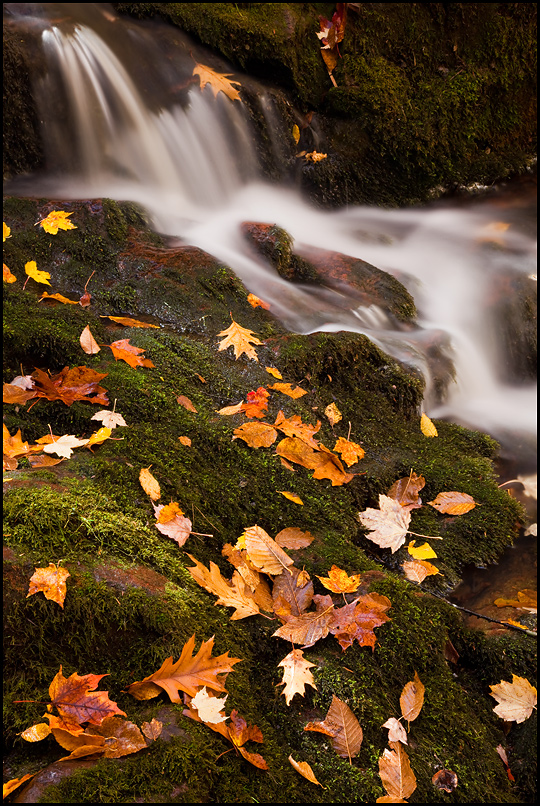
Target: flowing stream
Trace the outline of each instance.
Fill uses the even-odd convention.
[[[536,385],[531,378],[508,365],[497,331],[512,328],[512,339],[520,345],[522,320],[498,322],[489,301],[502,276],[531,283],[536,273],[536,241],[532,200],[501,205],[499,196],[490,196],[466,205],[448,202],[395,210],[360,205],[332,211],[319,210],[303,199],[291,180],[264,181],[249,111],[243,103],[201,88],[193,76],[194,62],[214,65],[216,60],[182,33],[157,23],[139,23],[119,18],[107,4],[7,4],[3,6],[10,22],[33,30],[40,38],[47,66],[36,81],[35,96],[40,107],[48,169],[39,176],[17,179],[8,190],[14,194],[63,199],[102,197],[139,202],[147,211],[155,231],[199,247],[231,267],[249,290],[271,304],[271,309],[290,330],[300,333],[344,330],[363,333],[393,357],[420,370],[426,379],[425,411],[431,417],[448,419],[495,435],[519,472],[531,472],[535,461]],[[397,277],[414,296],[418,311],[417,324],[399,329],[377,307],[354,307],[345,291],[286,282],[268,263],[254,255],[239,229],[245,220],[277,224],[291,234],[296,249],[323,248],[358,257]],[[250,91],[267,126],[269,156],[279,173],[281,123],[272,91],[237,73],[232,76]],[[456,373],[443,401],[436,392],[427,346],[435,340],[453,364]]]

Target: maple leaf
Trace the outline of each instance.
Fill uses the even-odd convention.
[[[304,731],[313,731],[323,733],[331,738],[332,747],[338,755],[344,758],[349,758],[349,764],[358,753],[363,740],[363,731],[356,717],[348,705],[333,695],[330,707],[323,721],[317,722],[310,722],[304,727]]]
[[[12,273],[8,266],[4,262],[3,267],[3,281],[9,284],[13,283],[17,281],[17,277]]]
[[[286,437],[277,444],[276,454],[314,471],[313,478],[318,479],[326,478],[331,480],[332,486],[339,486],[352,480],[355,475],[345,473],[342,463],[337,456],[320,444],[316,451],[303,440],[297,437]]]
[[[98,726],[106,717],[116,714],[126,716],[125,712],[121,711],[113,701],[109,700],[107,691],[95,691],[100,681],[107,674],[97,675],[89,674],[80,676],[75,672],[66,679],[62,673],[62,665],[49,688],[49,694],[52,705],[56,706],[59,714],[59,719],[48,712],[45,716],[49,719],[52,728],[61,728],[75,734],[83,732],[82,724],[86,723]]]
[[[139,474],[139,481],[143,489],[150,497],[152,501],[158,500],[161,496],[160,485],[153,475],[150,473],[149,468],[142,468]]]
[[[87,325],[82,332],[79,339],[81,347],[86,354],[93,355],[97,354],[101,349],[95,340],[92,334],[88,325]]]
[[[386,748],[379,760],[379,774],[384,787],[388,794],[385,798],[379,798],[376,802],[387,802],[398,803],[402,802],[413,793],[417,786],[415,776],[411,768],[410,763],[401,743],[389,741],[390,749]]]
[[[278,413],[274,426],[285,433],[286,436],[297,437],[305,442],[314,449],[318,449],[319,444],[314,438],[314,434],[318,432],[321,426],[320,420],[314,426],[303,423],[299,414],[286,419],[281,409]]]
[[[389,732],[388,738],[389,742],[401,742],[404,744],[408,744],[406,731],[402,724],[395,717],[391,717],[384,723],[382,727],[387,728]]]
[[[434,501],[427,502],[428,504],[444,514],[459,515],[464,514],[475,508],[476,503],[472,497],[468,494],[455,491],[439,493]]]
[[[122,415],[117,412],[103,409],[103,410],[99,411],[90,418],[92,420],[102,421],[103,425],[111,430],[118,426],[128,426]]]
[[[490,685],[491,695],[496,699],[499,704],[493,709],[498,716],[508,722],[513,721],[517,723],[523,722],[530,717],[537,704],[537,691],[535,687],[530,684],[528,680],[513,674],[511,683],[504,681],[495,685]]]
[[[256,568],[265,573],[273,575],[277,575],[282,574],[287,567],[293,565],[293,561],[273,539],[260,527],[256,525],[246,529],[243,534],[246,549],[250,560]]]
[[[206,687],[204,685],[190,701],[190,706],[196,708],[199,716],[203,722],[215,724],[224,722],[229,718],[222,712],[228,695],[222,698],[218,698],[208,694]]]
[[[395,482],[388,491],[387,495],[400,503],[404,507],[411,509],[421,507],[422,502],[418,494],[421,489],[425,486],[425,478],[411,471],[410,476],[399,479]]]
[[[284,669],[282,682],[279,684],[285,686],[281,693],[285,696],[287,705],[290,705],[293,698],[297,693],[304,697],[305,685],[309,685],[317,689],[313,676],[309,669],[317,666],[304,659],[302,650],[298,649],[294,649],[277,665]]]
[[[154,328],[159,329],[160,326],[144,322],[128,317],[103,316],[100,318],[107,318],[113,321],[118,324],[128,327],[143,328]]]
[[[350,593],[356,591],[360,585],[361,575],[359,574],[349,577],[347,573],[335,565],[332,565],[328,577],[324,577],[318,576],[323,585],[329,590],[335,593]]]
[[[59,293],[51,294],[47,292],[43,292],[38,302],[49,299],[50,300],[54,300],[60,302],[64,304],[68,304],[77,305],[78,301],[77,300],[73,301]]]
[[[300,505],[303,505],[303,502],[299,496],[293,493],[286,491],[277,491],[289,500]]]
[[[38,592],[43,592],[46,599],[56,601],[63,609],[67,588],[66,581],[70,574],[66,569],[53,563],[49,563],[48,568],[35,568],[35,572],[30,579],[29,590],[26,598]]]
[[[218,597],[215,604],[236,608],[230,620],[237,620],[260,613],[260,609],[244,580],[238,572],[234,572],[231,583],[221,576],[218,566],[211,561],[209,570],[191,555],[187,554],[195,564],[195,568],[188,568],[189,573],[199,585]]]
[[[39,445],[30,446],[27,442],[23,442],[22,439],[21,430],[19,429],[15,435],[11,436],[4,422],[3,427],[3,453],[5,458],[14,459],[18,459],[18,457],[27,456],[31,453],[40,452],[44,449]],[[14,470],[18,462],[15,462],[15,467],[9,468]]]
[[[67,366],[59,373],[50,377],[40,369],[36,369],[31,376],[34,382],[37,397],[45,398],[50,401],[59,400],[69,406],[76,400],[88,401],[94,404],[102,404],[107,405],[109,401],[106,395],[106,390],[99,386],[99,382],[106,377],[108,373],[101,373],[84,366],[75,367],[70,370]]]
[[[229,79],[230,73],[224,74],[215,72],[212,68],[202,64],[196,63],[193,72],[194,77],[199,75],[201,91],[209,83],[215,98],[221,92],[231,99],[241,101],[240,95],[238,91],[233,85],[241,86],[240,82]]]
[[[140,681],[131,684],[126,691],[139,700],[151,699],[158,695],[162,690],[166,692],[172,702],[180,702],[179,690],[183,691],[191,697],[196,695],[197,691],[204,686],[211,691],[221,693],[227,692],[224,684],[229,672],[233,671],[233,665],[241,661],[241,659],[229,657],[227,652],[219,656],[211,657],[215,637],[202,642],[197,654],[193,657],[193,652],[195,644],[195,634],[184,645],[180,658],[176,663],[172,663],[172,656],[166,659],[159,670]]]
[[[365,536],[370,540],[383,548],[391,548],[392,553],[398,550],[405,541],[412,515],[396,501],[380,493],[379,498],[379,509],[369,508],[357,514],[363,526],[371,532]]]
[[[307,391],[298,386],[294,387],[289,383],[277,383],[269,386],[268,388],[277,390],[286,395],[294,399],[297,399],[308,393]]]
[[[56,210],[49,213],[47,217],[38,222],[41,227],[49,234],[57,234],[59,229],[68,230],[78,228],[69,219],[73,212],[57,211]]]
[[[267,409],[267,401],[269,397],[269,394],[264,387],[258,387],[257,390],[248,392],[247,397],[247,402],[242,404],[241,411],[243,411],[248,418],[260,418],[264,417],[264,413]]]
[[[256,449],[262,447],[268,447],[274,443],[277,437],[277,431],[270,424],[255,422],[252,422],[243,424],[234,430],[233,440],[238,439],[245,441],[248,446]]]
[[[49,281],[51,276],[48,272],[38,270],[36,261],[30,261],[25,264],[25,272],[28,276],[33,279],[37,282],[42,284],[46,284],[50,285]]]
[[[176,541],[181,548],[184,545],[192,532],[192,523],[190,519],[183,516],[183,512],[179,508],[175,501],[166,506],[160,505],[157,506],[153,505],[157,521],[155,525],[160,532],[165,535]]]
[[[422,433],[427,437],[437,437],[438,435],[437,429],[429,417],[422,412],[420,425]]]
[[[342,415],[335,403],[331,403],[326,407],[324,412],[326,416],[329,420],[332,427],[338,422],[342,419]]]
[[[369,593],[358,597],[352,602],[333,611],[328,630],[334,635],[344,652],[356,639],[360,646],[370,646],[373,651],[377,639],[373,629],[391,620],[385,613],[391,606],[390,600],[385,596],[375,593]]]
[[[334,452],[340,453],[344,462],[349,466],[350,466],[356,463],[365,456],[365,452],[363,448],[356,443],[339,437],[334,447]]]
[[[322,787],[324,789],[326,789],[316,778],[310,765],[306,762],[298,762],[293,759],[292,755],[289,755],[288,759],[290,763],[297,772],[306,779],[311,782]]]
[[[219,352],[233,346],[235,358],[238,359],[242,354],[246,354],[248,358],[250,358],[258,362],[258,358],[255,350],[252,345],[260,345],[262,343],[251,330],[242,327],[233,320],[230,326],[226,329],[217,334],[224,337],[218,347]]]
[[[287,527],[279,532],[275,537],[275,541],[283,548],[294,550],[305,548],[311,544],[315,538],[310,532],[294,527]]]
[[[330,596],[323,596],[317,595],[313,597],[317,611],[304,613],[299,616],[289,617],[286,623],[273,633],[274,637],[279,637],[306,648],[315,644],[318,640],[327,636],[330,630],[330,626],[333,619],[334,604]]]
[[[306,578],[300,570],[293,566],[288,569],[288,573],[280,574],[274,581],[272,592],[273,610],[282,621],[288,621],[290,616],[299,616],[307,610],[313,599],[314,591],[313,584],[308,574]]]
[[[109,345],[116,360],[125,360],[131,367],[135,368],[139,366],[150,367],[156,367],[150,359],[144,358],[139,354],[144,353],[144,349],[135,347],[134,345],[129,344],[129,339],[121,339]]]
[[[400,704],[402,715],[409,723],[417,718],[423,706],[424,700],[425,687],[420,680],[415,670],[413,681],[408,682],[404,687],[400,697]]]
[[[43,449],[44,453],[54,453],[58,456],[66,458],[70,458],[75,448],[87,445],[90,440],[83,440],[79,439],[73,435],[64,435],[60,437],[51,437],[47,435],[36,442],[43,442],[47,439],[47,443]]]

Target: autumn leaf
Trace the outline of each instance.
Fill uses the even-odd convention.
[[[222,698],[219,698],[208,694],[206,687],[204,685],[190,701],[190,706],[196,708],[198,715],[203,722],[215,724],[226,721],[229,718],[222,712],[228,695]]]
[[[48,568],[40,568],[36,567],[35,571],[30,580],[29,590],[26,598],[38,592],[43,592],[46,599],[56,601],[63,609],[67,588],[66,581],[70,574],[66,569],[53,563],[49,563]]]
[[[418,494],[421,489],[425,486],[425,478],[411,471],[410,475],[400,479],[395,482],[388,491],[387,496],[399,502],[401,506],[411,509],[421,507],[422,502]]]
[[[394,717],[390,717],[382,726],[383,728],[387,728],[389,732],[388,737],[388,742],[401,742],[404,744],[408,744],[406,731],[403,725]]]
[[[272,590],[272,604],[275,614],[283,621],[288,621],[291,616],[299,616],[307,610],[313,600],[314,590],[312,581],[306,573],[293,566],[288,569],[288,573],[281,574],[275,578]]]
[[[35,773],[30,774],[28,773],[19,778],[10,779],[10,780],[3,784],[3,799],[4,799],[24,783],[34,777]]]
[[[23,442],[20,428],[12,437],[9,433],[9,431],[4,422],[3,427],[3,450],[4,458],[17,459],[20,457],[27,456],[31,453],[40,452],[43,450],[42,445],[36,445],[30,446],[28,442]],[[17,461],[14,466],[9,469],[15,469],[17,465]]]
[[[455,772],[447,769],[441,769],[432,776],[432,782],[435,787],[445,792],[449,793],[455,790],[458,784],[458,777]]]
[[[276,637],[280,637],[304,648],[311,646],[321,639],[327,636],[330,630],[330,625],[333,619],[334,604],[330,596],[322,596],[318,595],[313,597],[317,611],[304,613],[299,616],[290,617],[280,628],[272,634]]]
[[[270,305],[259,298],[255,294],[250,293],[246,299],[253,308],[260,307],[266,310],[270,310]]]
[[[289,383],[277,383],[269,386],[268,388],[276,390],[294,399],[297,399],[308,393],[307,391],[298,386],[294,387]]]
[[[51,456],[43,454],[39,454],[37,455],[29,456],[28,460],[31,466],[39,468],[44,467],[49,467],[54,466],[66,460],[63,458],[55,458]]]
[[[294,550],[302,549],[310,545],[315,538],[310,532],[294,527],[287,527],[278,533],[275,538],[276,543],[283,548]]]
[[[267,574],[276,575],[282,574],[287,568],[295,563],[272,538],[259,525],[255,525],[246,529],[243,534],[246,549],[250,560],[257,569]]]
[[[227,581],[221,574],[218,566],[211,561],[208,569],[191,555],[186,555],[195,563],[195,567],[187,569],[195,581],[201,586],[218,597],[215,604],[221,604],[228,607],[233,607],[235,611],[230,620],[237,620],[260,613],[260,609],[243,577],[235,570],[231,582]]]
[[[159,670],[140,681],[131,684],[126,691],[139,700],[151,699],[159,695],[162,690],[166,692],[172,702],[180,702],[179,690],[183,691],[193,698],[199,689],[204,686],[211,691],[221,693],[227,692],[224,685],[226,678],[233,669],[234,664],[239,663],[241,659],[229,657],[228,651],[220,656],[211,657],[214,641],[213,635],[208,641],[203,641],[197,653],[193,657],[193,652],[195,645],[195,634],[184,645],[180,658],[176,663],[172,663],[172,657],[166,658]]]
[[[342,419],[342,415],[335,403],[331,403],[325,408],[324,412],[329,421],[332,427],[338,422]]]
[[[153,505],[157,521],[155,525],[160,532],[174,540],[178,543],[179,547],[183,546],[189,537],[192,531],[192,524],[191,520],[183,515],[176,502],[173,502],[167,506],[159,505],[157,506]]]
[[[263,743],[263,738],[262,733],[256,725],[248,726],[245,720],[240,716],[236,710],[233,710],[230,715],[230,722],[226,723],[204,723],[215,732],[218,733],[231,742],[237,751],[249,762],[259,769],[267,770],[268,766],[263,757],[259,754],[250,752],[245,749],[243,745],[249,740]],[[183,715],[191,718],[198,722],[202,722],[196,710],[192,708],[190,699],[184,695],[184,701],[188,707],[183,710]]]
[[[209,83],[215,98],[220,91],[233,101],[237,100],[241,101],[240,95],[238,91],[233,85],[241,86],[240,82],[229,79],[230,73],[224,74],[215,72],[212,68],[202,64],[196,63],[193,72],[194,77],[199,75],[201,91]]]
[[[111,430],[118,426],[128,426],[122,415],[117,412],[108,410],[100,410],[89,419],[94,420],[101,421],[103,425]]]
[[[3,242],[5,242],[8,238],[12,237],[11,234],[11,229],[4,221],[3,223]]]
[[[191,447],[192,443],[191,439],[189,437],[185,436],[184,436],[177,437],[181,443],[182,444],[187,447]]]
[[[49,720],[51,728],[61,728],[75,734],[83,733],[82,723],[98,725],[107,717],[116,714],[126,716],[125,712],[121,711],[113,701],[109,700],[107,691],[95,691],[100,681],[105,675],[97,675],[89,674],[80,676],[75,672],[66,679],[62,673],[62,665],[50,686],[49,693],[51,704],[57,708],[60,717],[56,717],[49,713],[45,715]]]
[[[364,449],[356,443],[340,437],[336,442],[333,450],[341,455],[344,462],[349,466],[354,464],[364,457],[365,453]]]
[[[190,399],[182,395],[181,395],[176,398],[177,403],[183,407],[187,410],[192,412],[197,413],[197,409],[193,404]]]
[[[391,606],[391,602],[386,596],[376,593],[369,593],[358,597],[352,602],[339,608],[334,609],[329,624],[329,632],[334,635],[344,652],[356,640],[360,646],[369,646],[373,650],[377,639],[373,629],[391,620],[385,613]]]
[[[83,440],[79,439],[73,435],[64,435],[60,437],[51,437],[47,435],[36,442],[43,442],[47,439],[47,443],[42,450],[46,453],[53,453],[60,457],[70,458],[75,448],[87,445],[90,440]]]
[[[227,349],[231,346],[233,347],[236,360],[243,354],[252,359],[258,362],[258,358],[253,345],[260,345],[262,343],[251,330],[242,327],[233,320],[230,326],[226,329],[217,334],[225,337],[219,344],[218,350],[221,351]]]
[[[282,376],[278,369],[274,367],[265,367],[266,372],[267,372],[279,380],[282,380]]]
[[[30,387],[27,388],[15,383],[16,378],[11,384],[3,384],[3,403],[20,405],[21,404],[25,404],[27,401],[36,397],[36,391],[33,385],[33,381],[31,381]]]
[[[408,551],[414,559],[419,560],[426,560],[437,557],[437,555],[430,545],[427,543],[417,546],[415,544],[416,541],[412,540],[407,546]]]
[[[293,759],[292,755],[289,755],[288,759],[290,763],[297,772],[306,779],[311,782],[322,787],[324,789],[326,789],[316,778],[310,765],[306,762],[298,762]]]
[[[270,424],[255,422],[250,422],[243,424],[234,430],[233,435],[233,439],[242,439],[248,446],[253,448],[268,447],[274,443],[277,437],[277,431]]]
[[[325,153],[314,151],[307,153],[303,153],[302,156],[308,161],[315,163],[317,163],[327,158],[328,155]]]
[[[36,369],[31,376],[34,382],[37,397],[45,398],[50,401],[61,400],[65,405],[70,406],[77,400],[87,401],[96,404],[108,405],[109,401],[106,395],[106,390],[99,386],[100,381],[107,376],[107,373],[100,373],[83,365],[70,369],[66,367],[59,373],[50,377],[40,369]]]
[[[50,285],[49,281],[51,276],[48,272],[38,270],[36,261],[30,261],[25,264],[25,271],[29,278],[31,278],[37,282],[42,284],[46,284]]]
[[[424,560],[413,560],[403,562],[402,568],[405,576],[407,579],[416,583],[421,583],[427,576],[436,575],[440,573],[436,566]]]
[[[151,473],[150,474],[149,468],[142,468],[139,474],[139,481],[146,494],[149,495],[152,501],[160,500],[161,494],[159,483]]]
[[[356,717],[347,704],[333,694],[332,702],[324,720],[320,722],[310,722],[304,727],[304,731],[314,731],[323,733],[331,738],[332,747],[338,755],[344,758],[349,758],[349,762],[352,763],[352,759],[358,755],[363,739],[363,731]]]
[[[88,325],[87,325],[82,332],[79,340],[82,348],[85,353],[90,355],[94,355],[98,353],[101,349],[95,340],[92,334]]]
[[[511,683],[504,681],[495,685],[490,685],[491,695],[496,699],[499,704],[493,709],[498,716],[508,722],[513,721],[519,724],[529,718],[536,707],[537,701],[537,691],[535,687],[530,684],[528,680],[513,674]]]
[[[139,366],[150,367],[156,367],[150,359],[144,358],[139,354],[144,353],[144,349],[135,347],[134,345],[129,344],[129,339],[124,339],[111,343],[110,347],[116,360],[125,360],[131,367],[135,368]]]
[[[128,317],[104,316],[100,318],[107,318],[113,321],[118,324],[128,327],[141,328],[152,328],[159,329],[159,325],[156,325],[144,322]]]
[[[314,471],[313,478],[318,479],[326,478],[331,480],[333,486],[339,486],[352,480],[354,475],[345,473],[342,463],[337,456],[320,444],[316,451],[302,439],[295,437],[286,437],[277,444],[276,451],[277,455],[301,465],[306,468]]]
[[[476,504],[472,496],[459,492],[453,491],[449,492],[440,492],[433,501],[427,503],[443,514],[459,515],[464,514],[475,508]]]
[[[304,659],[302,650],[298,649],[293,649],[278,665],[284,669],[282,682],[279,684],[285,686],[281,693],[285,696],[287,705],[290,705],[293,698],[297,693],[304,697],[305,690],[305,686],[309,685],[315,689],[317,689],[313,676],[309,669],[317,666]]]
[[[146,737],[150,741],[155,741],[162,734],[163,723],[156,719],[157,718],[152,718],[151,723],[143,722],[141,726],[141,730]]]
[[[431,420],[426,414],[422,413],[421,418],[420,427],[423,434],[427,437],[437,437],[438,435],[437,429]]]
[[[41,741],[49,735],[51,734],[51,729],[48,723],[38,723],[28,728],[20,734],[22,739],[31,743]]]
[[[69,219],[73,212],[57,211],[56,210],[49,213],[47,217],[38,222],[41,227],[49,234],[57,234],[59,229],[68,230],[78,228]]]
[[[281,409],[276,418],[274,426],[290,437],[296,437],[307,443],[311,447],[317,451],[319,444],[314,438],[314,434],[318,432],[321,426],[320,420],[314,426],[303,423],[300,416],[296,415],[286,419]]]
[[[404,544],[411,518],[410,512],[403,507],[395,500],[380,493],[379,498],[379,509],[369,508],[357,514],[363,526],[371,532],[365,536],[370,540],[383,548],[390,548],[393,554]]]
[[[43,292],[39,300],[37,301],[48,300],[46,299],[54,300],[60,302],[64,304],[70,304],[75,305],[79,304],[77,300],[73,301],[69,299],[61,294],[57,293],[53,294],[49,294],[48,292]]]
[[[513,782],[516,781],[512,773],[509,765],[508,758],[506,752],[500,743],[495,750],[501,759],[505,767],[507,774],[508,779]]]
[[[17,280],[16,276],[11,272],[8,266],[4,263],[3,266],[3,282],[5,282],[9,284],[16,282]]]
[[[303,505],[303,502],[299,496],[293,493],[286,491],[277,491],[289,500],[300,505]]]
[[[264,387],[258,387],[257,390],[248,392],[247,397],[247,402],[242,404],[241,411],[243,411],[248,418],[260,418],[264,417],[267,406],[267,401],[269,397],[269,394]]]
[[[400,704],[402,715],[409,723],[417,718],[423,706],[424,700],[425,687],[420,680],[415,670],[413,681],[408,682],[404,687],[400,697]]]
[[[229,406],[222,408],[216,412],[221,416],[231,416],[242,412],[244,405],[244,401],[240,401],[239,403]]]
[[[375,802],[386,802],[399,803],[404,802],[416,789],[416,779],[411,767],[408,757],[401,743],[389,741],[390,749],[386,748],[379,760],[379,773],[382,783],[388,794],[385,798],[380,798]]]
[[[511,599],[497,598],[493,603],[498,607],[515,607],[535,613],[537,612],[537,591],[526,589],[517,593],[517,599]]]
[[[222,553],[236,569],[250,590],[254,600],[261,609],[272,612],[273,608],[273,603],[272,596],[268,582],[259,572],[251,562],[245,549],[239,550],[229,544],[225,544],[222,549]]]
[[[360,585],[361,575],[359,574],[349,577],[347,573],[335,565],[332,565],[328,577],[324,577],[318,576],[323,585],[329,590],[335,593],[350,593],[356,591]]]

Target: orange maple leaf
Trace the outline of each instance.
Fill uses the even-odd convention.
[[[50,401],[59,400],[69,406],[76,400],[88,401],[92,403],[108,405],[109,401],[106,395],[106,390],[98,385],[101,380],[106,377],[108,373],[101,373],[84,366],[75,367],[70,369],[66,366],[61,372],[53,376],[49,376],[40,369],[36,369],[31,377],[34,382],[37,398],[45,398]]]
[[[66,230],[77,228],[68,218],[74,213],[63,211],[52,211],[47,217],[38,222],[43,229],[50,234],[57,234],[59,229]]]
[[[143,357],[139,355],[145,351],[141,348],[138,348],[130,344],[128,339],[121,339],[109,345],[116,360],[123,360],[131,366],[135,368],[138,366],[153,367],[155,366],[151,360]]]
[[[268,391],[263,387],[258,387],[257,390],[248,392],[247,397],[247,402],[243,403],[240,410],[243,411],[248,418],[261,418],[265,416],[265,412],[267,409],[267,401],[269,397]]]
[[[334,635],[344,652],[356,639],[360,646],[370,646],[373,651],[377,639],[373,629],[391,620],[385,613],[391,606],[390,600],[385,596],[375,593],[370,593],[359,597],[352,602],[340,608],[336,608],[333,612],[329,627],[329,631]]]
[[[62,665],[60,669],[50,685],[49,692],[51,704],[57,708],[60,717],[53,716],[50,712],[45,715],[49,720],[51,727],[64,729],[71,733],[78,734],[83,732],[82,723],[98,725],[108,716],[115,714],[126,716],[126,713],[120,710],[115,703],[108,699],[108,691],[94,691],[102,678],[107,675],[98,675],[88,674],[83,676],[73,673],[69,678],[65,678],[62,673]]]
[[[336,565],[332,565],[328,577],[317,576],[327,589],[335,593],[349,593],[357,590],[361,581],[361,574],[354,575],[350,578],[347,573]]]
[[[43,592],[46,599],[56,601],[63,609],[67,588],[66,581],[70,574],[66,569],[53,563],[49,563],[47,568],[36,568],[34,573],[30,579],[29,590],[26,598],[38,592]]]

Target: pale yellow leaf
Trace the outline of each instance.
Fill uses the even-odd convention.
[[[277,665],[284,668],[283,679],[280,685],[286,686],[281,693],[285,696],[286,704],[289,706],[293,698],[297,693],[304,697],[305,690],[305,686],[309,685],[315,689],[317,689],[313,676],[309,669],[317,666],[304,659],[303,653],[301,649],[294,649]]]
[[[310,765],[306,762],[298,762],[293,759],[291,754],[288,758],[289,762],[298,773],[309,781],[326,789],[316,778]]]
[[[255,525],[246,529],[243,534],[246,549],[250,560],[257,569],[265,573],[273,575],[279,575],[289,566],[295,563],[274,540],[259,525]]]
[[[230,73],[226,74],[217,73],[212,68],[197,62],[193,70],[193,75],[199,75],[201,91],[209,83],[215,98],[219,92],[224,93],[227,97],[234,101],[235,100],[241,101],[240,95],[238,91],[233,85],[241,86],[240,82],[229,79]]]
[[[202,721],[206,723],[216,724],[227,721],[228,717],[222,712],[228,695],[221,698],[208,694],[206,686],[203,686],[192,699],[189,706],[196,708],[199,716]]]
[[[400,742],[389,742],[390,749],[386,748],[379,760],[379,773],[384,787],[392,800],[388,800],[378,799],[378,802],[402,802],[412,794],[415,790],[417,785],[415,776],[411,768],[408,757]]]
[[[357,514],[363,526],[371,532],[365,536],[370,540],[383,548],[390,548],[393,554],[403,545],[409,528],[411,514],[395,500],[380,493],[379,498],[380,509],[369,508]]]
[[[383,725],[382,728],[387,728],[389,732],[388,739],[391,742],[401,742],[404,744],[408,744],[406,730],[399,720],[391,716]]]
[[[139,479],[141,485],[143,489],[150,497],[152,501],[156,501],[161,497],[161,493],[159,484],[155,477],[150,473],[149,468],[144,468],[140,470]]]
[[[423,434],[428,437],[435,437],[439,435],[435,426],[431,420],[426,414],[422,413],[421,418],[420,427]]]
[[[88,325],[87,325],[82,332],[79,339],[81,347],[86,354],[93,355],[97,354],[101,349],[95,340],[92,334]]]
[[[491,695],[496,699],[499,704],[493,709],[498,716],[506,721],[515,721],[517,724],[523,722],[530,717],[537,704],[537,691],[535,687],[530,684],[528,680],[513,674],[511,683],[502,680],[500,684],[491,685]]]

